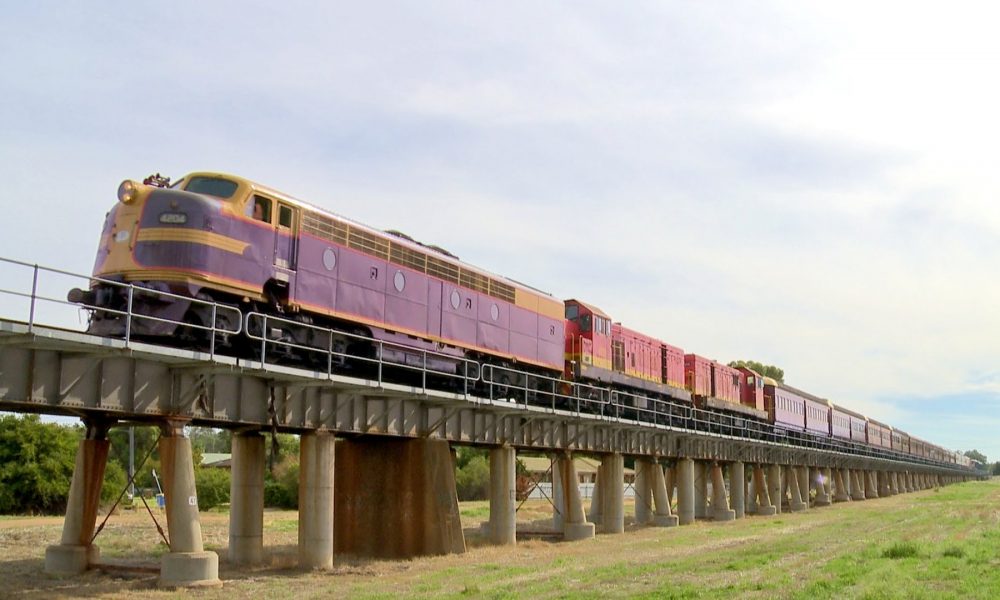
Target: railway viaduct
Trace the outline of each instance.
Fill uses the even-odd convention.
[[[961,468],[883,451],[822,445],[800,446],[632,420],[619,416],[488,399],[374,379],[358,379],[217,355],[97,337],[28,322],[0,320],[0,410],[79,416],[87,432],[78,449],[61,540],[45,550],[45,568],[49,573],[80,574],[100,559],[93,542],[101,483],[109,447],[108,429],[131,423],[158,424],[170,550],[161,560],[160,582],[167,586],[218,585],[218,556],[202,546],[190,440],[182,432],[186,425],[226,428],[234,431],[229,561],[249,566],[263,561],[263,491],[266,431],[301,433],[298,558],[301,568],[331,569],[336,552],[396,558],[465,551],[455,489],[452,445],[473,445],[490,449],[490,515],[482,530],[493,544],[515,544],[515,452],[547,453],[553,459],[553,527],[568,541],[624,532],[624,457],[635,458],[636,522],[659,527],[682,526],[703,518],[723,521],[916,491],[970,478]],[[599,457],[601,464],[590,513],[585,515],[573,462],[574,453]]]

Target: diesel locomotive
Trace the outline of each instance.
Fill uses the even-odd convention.
[[[90,311],[89,333],[192,347],[211,346],[220,352],[252,353],[255,346],[248,338],[282,341],[289,360],[310,361],[310,349],[323,349],[332,369],[357,368],[351,357],[369,357],[387,364],[408,365],[523,390],[557,389],[620,409],[629,416],[689,414],[691,408],[758,430],[849,441],[947,462],[964,463],[964,458],[817,397],[766,378],[748,369],[729,367],[623,326],[595,306],[574,299],[562,301],[538,289],[469,264],[441,247],[419,242],[398,231],[380,231],[243,178],[215,172],[194,172],[173,183],[157,174],[141,182],[126,179],[118,188],[118,201],[106,215],[89,290],[73,289],[67,297]]]

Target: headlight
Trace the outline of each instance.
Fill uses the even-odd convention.
[[[127,204],[131,203],[137,198],[139,190],[139,184],[132,180],[125,180],[120,185],[118,189],[118,198],[122,203]]]

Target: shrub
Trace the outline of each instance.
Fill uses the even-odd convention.
[[[299,464],[297,455],[286,455],[285,459],[275,467],[273,474],[268,472],[265,481],[264,497],[265,506],[274,508],[297,509],[298,505],[299,473]]]
[[[484,500],[488,498],[490,475],[487,460],[482,456],[473,456],[463,467],[456,469],[456,483],[457,493],[459,501],[476,500]]]
[[[965,557],[965,552],[963,548],[955,546],[947,548],[942,553],[944,557],[961,558]]]
[[[230,499],[231,473],[227,470],[216,468],[200,468],[195,470],[195,482],[200,510],[209,510],[217,506],[228,503]]]
[[[124,468],[115,460],[109,458],[106,465],[105,471],[100,494],[102,506],[108,508],[117,500],[126,486],[128,479]]]
[[[70,483],[74,468],[77,448],[82,430],[50,423],[42,423],[37,415],[1,415],[0,420],[0,514],[39,513],[59,514],[65,511]]]

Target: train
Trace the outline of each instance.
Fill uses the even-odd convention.
[[[372,361],[432,371],[443,387],[456,378],[502,397],[523,389],[525,402],[553,398],[563,405],[575,398],[603,411],[660,422],[699,413],[707,429],[726,421],[761,435],[837,441],[972,468],[967,458],[827,400],[791,387],[743,367],[734,367],[684,350],[621,324],[596,306],[577,299],[560,300],[543,290],[469,264],[440,246],[422,243],[400,231],[376,229],[244,178],[217,172],[193,172],[174,182],[157,174],[140,181],[126,179],[118,186],[117,201],[106,215],[89,288],[70,290],[68,299],[90,311],[88,332],[166,344],[252,354],[258,339],[271,340],[289,362],[323,358],[331,369],[361,369]]]

